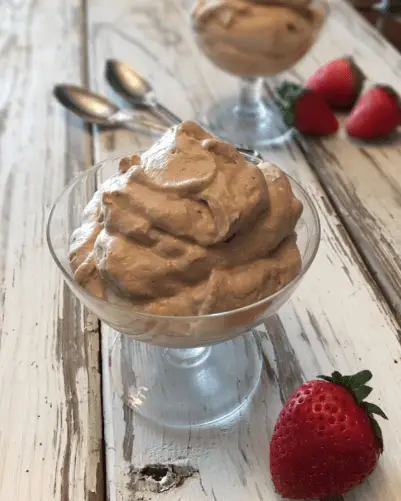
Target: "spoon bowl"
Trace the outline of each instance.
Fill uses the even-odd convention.
[[[79,116],[85,121],[97,124],[103,126],[111,126],[110,122],[119,110],[117,106],[106,98],[91,92],[84,88],[72,85],[56,85],[53,92],[55,96],[61,104]]]
[[[146,108],[153,113],[152,114],[170,125],[180,123],[181,119],[167,108],[157,101],[153,88],[149,82],[142,76],[129,64],[114,59],[106,60],[105,77],[115,92],[125,100],[137,107]]]
[[[147,132],[151,131],[164,132],[166,128],[157,122],[148,119],[130,110],[122,109],[104,97],[79,86],[61,84],[54,87],[53,93],[62,105],[87,122],[105,127],[116,127],[121,126],[136,131],[145,129]]]
[[[111,59],[106,62],[105,76],[108,81],[117,94],[118,94],[125,100],[139,107],[147,107],[153,104],[153,90],[149,82],[146,80],[129,65],[123,62]]]

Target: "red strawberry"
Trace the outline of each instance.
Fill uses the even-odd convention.
[[[305,82],[305,86],[319,94],[332,107],[346,110],[351,108],[354,104],[361,92],[365,78],[365,76],[356,64],[351,57],[344,57],[339,59],[333,60],[321,67]]]
[[[278,94],[280,99],[279,106],[282,112],[284,121],[289,127],[293,126],[305,135],[324,136],[334,133],[338,130],[339,124],[334,114],[322,97],[310,90],[289,82],[284,82],[278,90]]]
[[[345,123],[345,128],[350,136],[361,139],[374,139],[386,137],[394,132],[400,124],[401,118],[401,112],[400,103],[397,95],[394,90],[387,86],[382,85],[378,85],[369,90],[363,95],[359,99]]]
[[[321,498],[343,494],[362,482],[372,473],[383,450],[382,431],[372,415],[377,414],[386,419],[386,416],[378,406],[364,401],[373,389],[365,384],[373,377],[369,371],[363,371],[353,376],[343,376],[338,372],[333,372],[331,377],[319,376],[324,381],[314,380],[303,384],[291,397],[279,415],[272,438],[270,450],[270,466],[273,482],[278,493],[284,497],[292,499]]]

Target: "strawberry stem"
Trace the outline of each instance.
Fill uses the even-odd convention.
[[[292,82],[284,81],[277,90],[277,93],[279,98],[276,103],[281,112],[284,123],[289,127],[292,127],[295,123],[296,103],[298,99],[308,91],[308,90]]]
[[[372,373],[368,370],[363,370],[354,375],[344,376],[339,372],[335,371],[329,376],[324,376],[320,375],[317,377],[330,383],[338,385],[343,387],[352,393],[357,404],[364,409],[368,416],[380,446],[381,453],[383,452],[384,446],[381,428],[375,418],[375,414],[387,420],[388,418],[381,408],[375,404],[365,401],[372,391],[372,388],[366,384],[373,378]]]
[[[362,91],[366,77],[365,75],[355,61],[351,56],[350,56],[346,58],[349,62],[350,64],[353,76],[355,88],[355,100],[353,104],[355,104],[355,102],[358,98]]]
[[[399,109],[401,110],[401,100],[400,96],[391,86],[384,84],[376,84],[373,88],[381,89],[385,91],[389,95],[393,97],[396,101]]]

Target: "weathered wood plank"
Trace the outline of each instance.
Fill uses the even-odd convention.
[[[0,480],[0,499],[22,501],[29,499],[50,500],[101,501],[103,497],[103,470],[98,328],[97,321],[83,309],[66,288],[47,248],[45,233],[46,220],[53,202],[65,184],[90,161],[89,144],[81,123],[68,117],[52,97],[52,87],[59,80],[80,81],[84,76],[83,1],[27,0],[0,2],[0,142]]]
[[[118,397],[106,387],[105,400],[107,419],[109,499],[122,500],[194,500],[212,499],[216,501],[254,499],[280,499],[274,495],[269,475],[268,458],[269,441],[276,417],[285,398],[304,379],[312,378],[318,373],[336,368],[347,372],[370,366],[375,374],[376,396],[392,418],[391,423],[383,425],[387,448],[379,468],[369,482],[346,497],[346,501],[397,501],[401,485],[399,473],[401,466],[398,450],[401,436],[396,417],[400,410],[401,352],[399,326],[391,314],[387,304],[354,247],[313,171],[297,145],[271,152],[269,156],[298,178],[315,199],[322,221],[322,244],[315,263],[291,301],[268,325],[268,335],[262,329],[261,338],[265,361],[262,383],[252,407],[239,423],[219,429],[176,432],[150,425],[122,406]],[[138,0],[134,5],[124,0],[114,0],[112,9],[106,0],[96,0],[89,9],[91,76],[90,83],[93,88],[111,95],[102,77],[104,60],[111,57],[126,60],[151,79],[162,102],[184,118],[192,118],[215,101],[235,91],[237,85],[234,80],[214,69],[196,50],[187,23],[189,0],[165,0],[151,5],[145,0]],[[152,463],[168,463],[183,459],[187,460],[200,471],[180,486],[160,495],[149,492],[136,492],[131,470]],[[97,137],[96,148],[100,157],[148,146],[150,140],[124,131],[103,133]],[[113,334],[104,325],[103,332],[112,338]]]
[[[399,136],[381,144],[365,144],[347,139],[344,130],[338,136],[318,142],[309,142],[304,149],[305,159],[315,171],[334,204],[358,248],[375,277],[381,285],[399,320],[401,319],[401,263],[400,259],[401,233],[399,222],[401,215],[401,176],[399,175],[401,163],[401,142]],[[352,54],[367,76],[367,87],[376,83],[384,83],[392,86],[397,92],[401,92],[401,58],[398,52],[392,47],[364,20],[354,13],[352,7],[342,2],[333,2],[331,18],[326,32],[314,50],[312,56],[305,59],[291,75],[301,81],[310,75],[319,65],[344,54]]]

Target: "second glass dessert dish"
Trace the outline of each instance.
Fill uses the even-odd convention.
[[[104,322],[117,331],[110,354],[111,374],[115,388],[126,404],[148,419],[169,426],[181,427],[212,424],[232,416],[249,402],[258,385],[262,364],[260,349],[251,329],[277,311],[290,296],[312,263],[319,245],[320,229],[317,213],[309,197],[299,184],[274,165],[251,157],[246,159],[232,146],[217,139],[193,122],[186,122],[171,129],[145,153],[106,160],[83,172],[66,187],[51,211],[47,232],[50,250],[67,283],[79,299]]]
[[[225,72],[240,78],[240,96],[216,104],[206,113],[203,122],[215,134],[234,143],[258,146],[279,143],[286,139],[290,132],[283,122],[277,108],[272,99],[268,100],[263,91],[263,79],[275,76],[291,68],[307,54],[315,42],[326,20],[329,10],[327,0],[278,0],[273,2],[266,0],[197,0],[191,14],[191,24],[198,47],[212,63]]]

